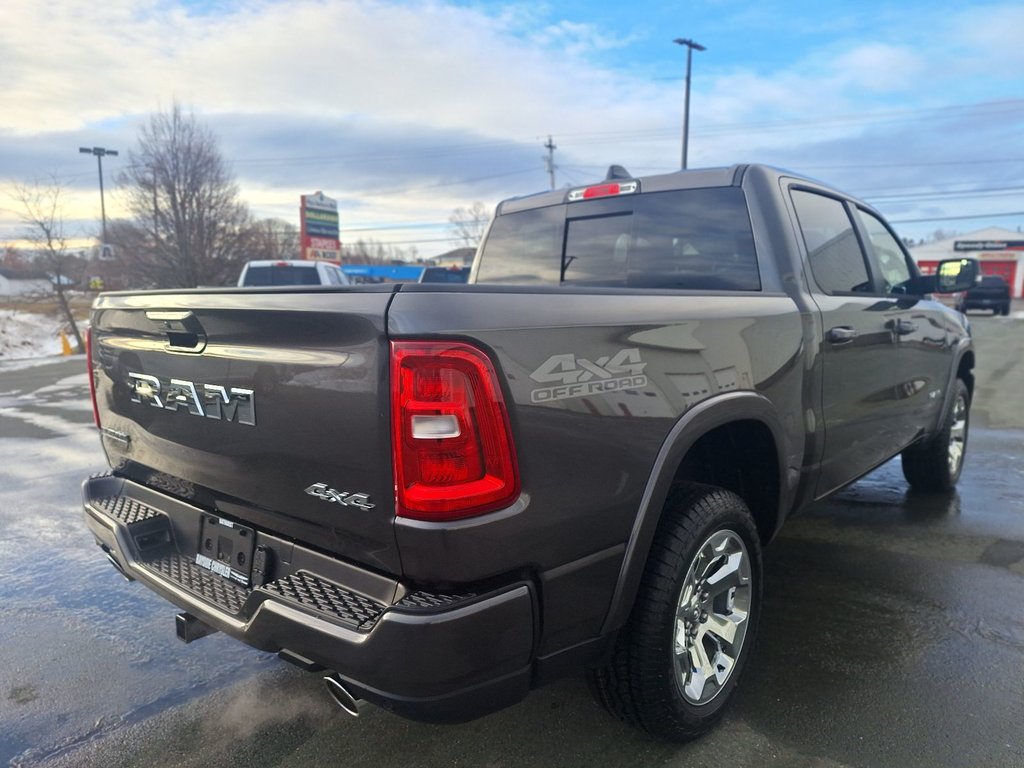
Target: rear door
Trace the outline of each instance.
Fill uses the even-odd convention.
[[[393,541],[393,485],[388,434],[387,350],[384,323],[391,290],[307,289],[303,291],[265,291],[197,292],[101,296],[93,311],[94,367],[104,446],[115,469],[122,474],[256,526],[311,543],[320,548],[392,573],[400,569]]]
[[[879,296],[846,201],[812,188],[791,187],[790,195],[805,248],[808,284],[821,313],[823,331],[822,356],[822,414],[825,437],[817,495],[822,496],[860,476],[898,451],[906,439],[899,387],[902,381],[893,325],[899,314],[892,301]]]

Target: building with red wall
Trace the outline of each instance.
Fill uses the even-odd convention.
[[[976,259],[980,262],[981,274],[1000,276],[1011,286],[1011,295],[1018,298],[1024,296],[1024,233],[996,227],[992,227],[956,236],[952,238],[912,247],[909,251],[923,274],[933,273],[939,261],[960,256]]]

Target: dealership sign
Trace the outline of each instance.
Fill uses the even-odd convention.
[[[978,240],[964,241],[958,240],[954,242],[954,251],[962,252],[965,251],[989,251],[1024,250],[1024,240],[989,241],[985,240]]]
[[[301,196],[300,212],[302,256],[309,259],[315,258],[334,259],[340,258],[339,219],[336,200],[325,196],[321,191],[314,194]]]

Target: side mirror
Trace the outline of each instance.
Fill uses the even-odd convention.
[[[934,276],[935,282],[934,290],[938,293],[955,293],[967,290],[975,285],[979,274],[978,263],[975,259],[960,258],[940,261],[938,265]]]

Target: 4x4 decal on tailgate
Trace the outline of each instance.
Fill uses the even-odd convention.
[[[371,502],[369,495],[361,492],[355,493],[344,491],[339,491],[330,487],[325,483],[316,483],[305,489],[305,493],[325,501],[345,506],[354,507],[368,511],[375,508],[375,504]]]
[[[542,383],[560,382],[555,386],[540,387],[531,391],[531,402],[541,403],[627,389],[636,389],[646,386],[648,379],[643,373],[647,363],[643,362],[638,348],[622,349],[613,356],[604,356],[592,361],[576,356],[572,353],[554,355],[550,357],[530,375],[533,380]]]

